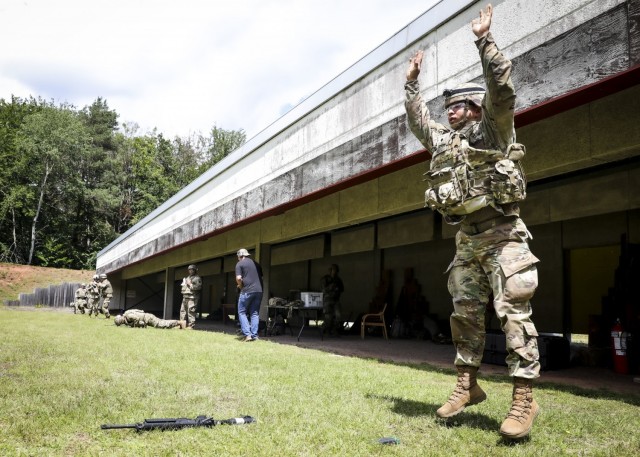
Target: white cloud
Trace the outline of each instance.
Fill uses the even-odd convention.
[[[5,43],[0,59],[0,97],[9,99],[12,94],[20,97],[37,96],[82,107],[101,97],[120,114],[120,122],[137,122],[145,131],[156,127],[168,136],[208,131],[213,125],[228,129],[244,129],[250,138],[281,116],[285,111],[321,87],[421,14],[437,1],[407,0],[241,0],[234,1],[201,0],[0,0],[0,13],[4,24],[0,31],[0,40]]]

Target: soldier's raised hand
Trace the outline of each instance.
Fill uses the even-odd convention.
[[[471,24],[473,33],[479,38],[484,37],[489,31],[491,23],[493,9],[491,4],[488,4],[485,10],[480,10],[479,17],[472,20]]]
[[[423,56],[423,50],[418,50],[414,56],[410,59],[409,64],[406,75],[407,81],[411,81],[416,80],[420,72],[421,68],[421,64]]]

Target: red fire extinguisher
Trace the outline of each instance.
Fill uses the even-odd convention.
[[[627,334],[624,330],[618,318],[611,330],[612,349],[613,361],[613,368],[616,373],[623,374],[628,374],[629,371],[627,353]]]

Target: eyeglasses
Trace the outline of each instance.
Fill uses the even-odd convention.
[[[447,108],[446,106],[445,112],[451,111],[455,111],[454,112],[462,108],[467,108],[467,102],[463,101],[448,106]]]

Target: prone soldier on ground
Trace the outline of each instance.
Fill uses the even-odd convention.
[[[142,310],[136,309],[131,309],[124,312],[124,314],[116,316],[113,323],[117,326],[124,325],[131,327],[136,327],[143,328],[150,326],[155,328],[166,329],[178,328],[183,329],[187,328],[186,321],[182,320],[167,320],[161,319],[150,313],[147,313]]]

